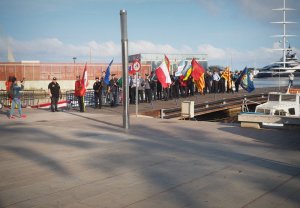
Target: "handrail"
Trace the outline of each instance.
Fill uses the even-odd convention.
[[[260,93],[262,94],[247,95],[231,98],[224,98],[219,100],[208,102],[207,101],[203,103],[196,104],[194,107],[194,112],[196,113],[214,110],[216,109],[220,109],[226,107],[239,104],[242,104],[244,99],[251,99],[266,98],[267,94],[268,93]],[[177,108],[161,109],[161,118],[166,118],[166,119],[170,118],[179,117],[181,116],[181,107],[175,107]]]

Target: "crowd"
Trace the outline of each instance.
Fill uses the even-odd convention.
[[[133,75],[129,76],[129,80],[130,104],[135,104],[136,100],[136,88],[138,88],[138,102],[146,102],[150,103],[151,101],[162,100],[166,101],[170,99],[176,99],[188,97],[193,96],[197,93],[205,94],[214,93],[234,93],[233,84],[235,85],[235,92],[239,92],[239,84],[237,80],[239,76],[240,72],[235,72],[234,74],[230,74],[230,79],[225,79],[221,72],[216,71],[212,73],[207,71],[204,76],[205,85],[203,92],[199,92],[191,76],[185,80],[183,76],[178,77],[171,75],[171,83],[168,88],[163,88],[161,84],[157,78],[156,80],[155,74],[145,74],[144,78],[140,75]]]
[[[213,71],[215,72],[205,71],[204,78],[205,85],[203,91],[198,90],[191,76],[186,79],[183,75],[179,77],[171,75],[171,83],[167,88],[163,88],[162,85],[156,77],[154,71],[150,74],[144,74],[144,76],[134,74],[129,76],[129,100],[130,104],[135,104],[137,99],[139,104],[144,102],[151,103],[152,101],[161,100],[166,101],[170,99],[178,99],[193,96],[197,93],[205,94],[214,93],[234,93],[233,83],[235,87],[235,92],[239,92],[239,86],[238,79],[240,72],[230,73],[229,78],[222,75],[225,72]],[[103,72],[101,77],[95,77],[95,81],[93,85],[94,95],[94,108],[102,109],[103,97],[108,95],[110,98],[110,106],[113,107],[117,106],[119,102],[119,92],[122,84],[115,74],[111,74],[109,82],[105,82],[105,72]],[[21,86],[18,85],[14,76],[11,80],[12,85],[8,88],[11,93],[12,107],[10,111],[9,118],[14,118],[14,109],[17,104],[20,117],[25,117],[22,113],[20,97],[20,91],[24,89],[24,80],[21,81]],[[58,102],[62,97],[60,86],[57,82],[56,77],[53,77],[52,82],[49,83],[48,88],[48,93],[51,100],[51,106],[50,108],[52,112],[58,111]],[[84,86],[84,84],[80,76],[76,76],[74,95],[77,99],[80,113],[85,111],[84,97],[86,91]]]

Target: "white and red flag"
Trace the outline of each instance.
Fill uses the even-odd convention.
[[[85,93],[88,86],[88,79],[87,68],[87,64],[85,64],[85,67],[84,67],[82,79],[81,78],[82,91]]]
[[[167,57],[166,55],[165,58],[163,62],[161,64],[156,70],[156,74],[157,78],[160,82],[163,88],[168,88],[171,83],[171,80],[169,72],[170,63],[168,58]]]

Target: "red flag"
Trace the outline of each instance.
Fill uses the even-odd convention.
[[[193,80],[198,81],[201,77],[201,75],[205,73],[205,69],[193,58],[191,63],[192,65],[193,70],[192,71],[191,76],[195,79]]]
[[[203,92],[203,90],[205,86],[204,77],[205,70],[193,57],[192,63],[191,61],[192,66],[192,70],[193,68],[191,75],[192,76],[197,87],[200,92]]]

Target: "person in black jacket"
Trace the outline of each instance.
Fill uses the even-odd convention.
[[[111,80],[109,81],[109,85],[108,92],[111,93],[111,107],[116,107],[118,104],[118,93],[119,89],[118,82],[117,83],[118,79],[115,76],[115,74],[110,75],[112,76]]]
[[[53,77],[52,82],[49,83],[48,88],[48,92],[51,99],[51,111],[53,112],[58,111],[57,105],[58,103],[59,97],[62,98],[62,96],[60,86],[57,82],[57,81],[56,77]]]
[[[103,85],[102,81],[103,80],[99,81],[99,77],[96,77],[96,81],[93,85],[94,94],[95,104],[95,109],[99,107],[99,109],[101,109],[102,105],[102,91]],[[99,106],[98,105],[99,103]]]

